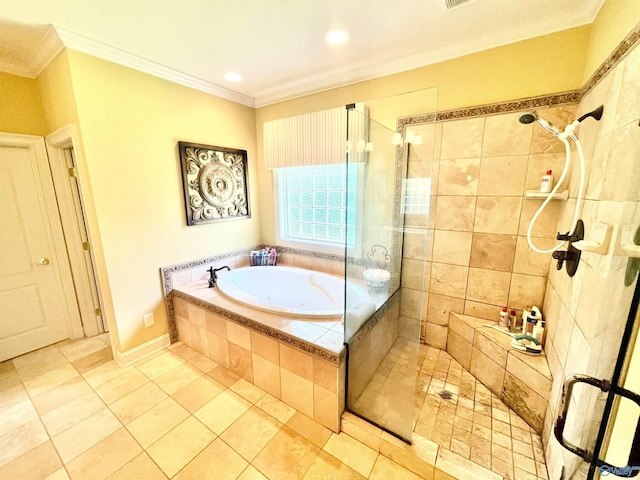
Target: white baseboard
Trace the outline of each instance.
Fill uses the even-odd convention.
[[[132,349],[122,352],[116,350],[115,355],[115,361],[122,367],[127,366],[157,351],[170,345],[171,343],[169,334],[164,334]]]

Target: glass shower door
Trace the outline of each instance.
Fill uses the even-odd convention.
[[[389,126],[397,122],[396,116],[384,124],[374,120],[376,108],[369,112],[366,104],[357,104],[348,109],[348,146],[347,225],[345,319],[345,342],[348,346],[347,387],[347,410],[409,442],[412,436],[421,312],[426,263],[417,261],[409,270],[413,289],[402,289],[403,248],[405,212],[415,213],[422,204],[421,218],[426,221],[430,192],[419,188],[422,183],[407,178],[409,152],[413,150],[405,131],[397,132]],[[432,146],[431,139],[420,140]]]

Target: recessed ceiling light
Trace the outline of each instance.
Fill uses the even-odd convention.
[[[340,30],[333,30],[328,33],[325,38],[326,38],[327,42],[334,44],[340,44],[344,43],[348,40],[349,36],[347,32]]]
[[[231,72],[226,74],[225,73],[224,77],[226,80],[234,82],[238,82],[242,80],[242,76],[236,73]]]

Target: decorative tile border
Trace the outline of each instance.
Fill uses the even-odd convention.
[[[317,346],[296,338],[290,336],[285,333],[273,328],[267,326],[261,323],[220,307],[178,290],[172,291],[170,301],[172,302],[174,297],[181,298],[188,302],[203,308],[214,313],[222,316],[234,322],[284,343],[315,356],[336,366],[339,366],[341,360],[345,358],[347,349],[343,349],[340,354],[329,352]]]

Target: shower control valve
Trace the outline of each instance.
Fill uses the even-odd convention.
[[[564,262],[566,261],[568,262],[573,260],[575,254],[573,252],[569,251],[557,251],[553,252],[552,257],[557,260],[557,264],[556,266],[557,270],[561,270]]]

